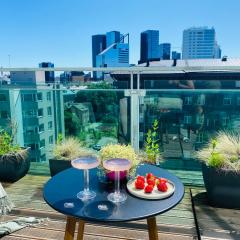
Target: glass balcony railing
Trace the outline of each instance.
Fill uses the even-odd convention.
[[[86,75],[75,77],[68,81],[62,79],[67,73],[55,72],[54,77],[51,81],[46,83],[46,77],[43,72],[37,74],[36,69],[13,71],[3,71],[0,83],[0,129],[4,129],[14,135],[14,141],[21,146],[30,147],[30,159],[36,166],[47,162],[52,156],[52,150],[60,133],[65,137],[74,136],[89,148],[97,150],[109,143],[116,143],[131,144],[137,150],[144,150],[147,132],[152,126],[154,120],[158,120],[157,138],[164,161],[161,166],[170,170],[196,172],[200,172],[201,164],[195,159],[195,152],[210,140],[219,130],[234,131],[239,131],[240,121],[240,92],[238,88],[239,79],[216,80],[216,75],[214,79],[192,80],[162,79],[160,71],[157,80],[155,75],[151,79],[141,73],[122,73],[118,71],[109,75],[105,82],[93,81],[89,78],[85,79]],[[178,75],[171,78],[178,78]]]

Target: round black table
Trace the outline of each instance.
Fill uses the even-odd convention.
[[[165,178],[173,182],[175,186],[175,191],[172,196],[161,200],[146,200],[135,197],[127,191],[124,184],[122,186],[122,191],[126,192],[127,196],[127,200],[120,204],[115,204],[107,200],[107,195],[114,190],[112,185],[104,184],[99,181],[96,169],[90,170],[90,188],[96,192],[97,196],[92,200],[84,202],[78,199],[76,196],[79,191],[83,189],[83,171],[77,169],[71,168],[60,173],[51,178],[45,185],[43,193],[45,201],[55,210],[67,216],[67,222],[65,232],[65,240],[73,239],[76,223],[79,222],[78,239],[83,239],[84,225],[85,221],[96,222],[123,222],[143,219],[147,219],[150,240],[154,240],[158,239],[156,220],[155,216],[169,210],[178,204],[182,199],[184,195],[184,187],[180,180],[175,176],[167,171],[153,165],[145,164],[140,164],[137,169],[137,174],[144,175],[149,172],[153,173],[155,176]]]

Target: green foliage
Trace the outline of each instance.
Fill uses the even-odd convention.
[[[230,170],[233,171],[240,172],[240,137],[238,133],[222,131],[221,131],[216,134],[216,137],[211,140],[207,145],[200,150],[196,152],[196,157],[200,160],[206,163],[208,166],[220,169]]]
[[[64,117],[65,127],[66,135],[77,135],[78,129],[78,127],[76,127],[80,124],[76,122],[72,112],[71,109],[65,109],[64,112]]]
[[[213,152],[210,157],[208,162],[209,166],[217,168],[221,168],[223,166],[224,162],[224,158],[221,154],[217,152]]]
[[[15,153],[19,151],[20,150],[21,150],[20,146],[16,145],[13,145],[13,140],[12,136],[10,136],[7,132],[3,130],[4,131],[0,132],[0,155],[3,155],[11,153]]]
[[[61,144],[63,141],[63,136],[60,132],[57,137],[57,144]]]
[[[217,141],[216,137],[215,139],[214,137],[211,142],[212,146],[212,151],[210,156],[208,160],[208,165],[212,167],[219,168],[221,168],[223,166],[224,162],[224,158],[220,153],[216,151]]]
[[[105,82],[100,82],[95,84],[91,83],[88,86],[88,90],[80,90],[77,94],[75,100],[75,102],[90,102],[92,105],[94,114],[95,114],[96,121],[102,121],[102,120],[105,116],[106,115],[118,116],[118,97],[117,92],[110,90],[114,88],[109,84]],[[94,90],[90,91],[92,90],[90,89],[96,89]]]
[[[150,161],[152,163],[156,163],[157,158],[160,158],[161,154],[160,153],[158,141],[160,141],[157,139],[158,121],[156,120],[154,120],[152,127],[152,129],[149,129],[147,133],[146,143],[145,147],[145,151],[147,155],[148,161]]]

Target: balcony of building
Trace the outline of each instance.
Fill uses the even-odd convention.
[[[196,159],[196,152],[204,146],[219,130],[230,131],[239,131],[240,117],[240,67],[234,66],[185,66],[173,67],[159,66],[123,68],[119,69],[111,68],[102,69],[82,68],[54,68],[2,69],[0,85],[0,106],[5,106],[0,109],[0,129],[14,134],[14,142],[20,145],[31,148],[30,152],[31,166],[26,176],[14,183],[3,183],[4,188],[16,206],[10,214],[0,218],[0,222],[9,220],[21,216],[36,216],[45,220],[42,224],[22,229],[3,238],[8,239],[62,239],[64,235],[65,217],[49,207],[42,198],[42,192],[44,184],[50,177],[49,160],[53,157],[52,152],[60,134],[64,137],[74,136],[80,140],[86,147],[95,151],[109,143],[131,144],[137,152],[144,149],[147,131],[151,128],[154,120],[158,120],[158,128],[157,132],[159,147],[163,160],[159,166],[178,176],[185,185],[185,195],[183,201],[175,208],[157,217],[159,234],[159,239],[240,239],[239,230],[239,210],[216,208],[209,205],[207,201],[200,162]],[[106,225],[101,225],[89,223],[86,227],[86,239],[148,239],[147,226],[144,221]],[[71,81],[65,77],[68,71],[83,72],[87,77],[82,77],[77,80]],[[55,73],[54,81],[47,82],[44,74],[32,74],[38,72],[50,71]],[[89,78],[89,72],[104,72],[104,81]],[[33,77],[30,85],[26,80],[29,71]],[[13,73],[15,82],[10,82]]]

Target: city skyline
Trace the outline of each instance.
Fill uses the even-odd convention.
[[[117,5],[111,2],[103,1],[100,4],[97,0],[89,2],[84,0],[80,3],[74,0],[51,1],[51,3],[45,0],[31,4],[26,0],[20,1],[12,0],[3,2],[2,7],[4,10],[1,17],[5,20],[0,23],[2,31],[0,50],[0,66],[7,67],[30,67],[37,66],[39,62],[53,62],[56,67],[63,66],[91,66],[91,36],[97,34],[112,31],[118,31],[130,34],[130,63],[137,63],[140,57],[140,33],[148,29],[155,29],[160,31],[160,42],[168,42],[172,44],[172,51],[182,52],[182,34],[183,30],[194,26],[197,27],[206,26],[210,28],[214,27],[217,34],[217,40],[223,51],[222,55],[226,55],[230,57],[240,57],[240,51],[238,45],[240,39],[240,35],[235,33],[239,20],[237,8],[240,7],[240,3],[236,0],[227,5],[222,0],[214,3],[206,0],[192,4],[189,0],[180,3],[175,0],[170,1],[166,3],[160,3],[153,0],[147,3],[139,2],[134,0],[130,2],[123,0],[127,5],[124,10],[113,8]],[[134,14],[135,11],[141,11],[141,14]],[[185,11],[188,14],[181,14]],[[106,18],[111,20],[106,22]],[[165,11],[159,11],[160,8]]]

